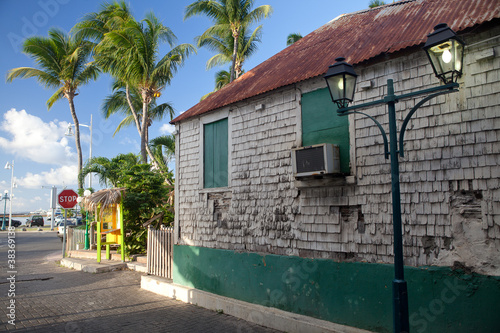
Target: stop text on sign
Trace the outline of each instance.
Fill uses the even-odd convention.
[[[69,195],[71,196],[61,196],[59,197],[59,201],[60,203],[69,202],[67,203],[72,202],[76,202],[78,197],[79,196],[75,196]]]

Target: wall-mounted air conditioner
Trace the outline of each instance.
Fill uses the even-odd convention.
[[[330,174],[340,173],[340,166],[339,149],[338,145],[325,143],[311,146],[292,149],[292,160],[294,176],[296,177],[315,176]]]

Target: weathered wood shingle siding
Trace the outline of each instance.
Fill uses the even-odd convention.
[[[351,177],[337,185],[307,187],[305,182],[295,182],[292,173],[290,149],[301,145],[301,94],[325,87],[323,78],[315,78],[252,98],[209,113],[228,112],[231,129],[230,187],[223,191],[204,190],[199,182],[200,164],[200,118],[192,118],[178,122],[179,156],[177,163],[177,224],[180,228],[179,244],[309,257],[372,262],[392,262],[392,225],[390,163],[384,159],[382,139],[372,121],[360,115],[349,116],[351,148]],[[499,26],[485,31],[464,36],[469,46],[466,50],[464,76],[458,81],[461,85],[459,92],[435,98],[419,109],[407,130],[404,147],[406,156],[401,160],[401,192],[403,219],[405,264],[417,266],[434,264],[452,266],[455,260],[488,274],[495,269],[488,264],[500,266],[498,251],[500,247],[500,56],[499,38],[481,42],[500,34]],[[438,84],[424,51],[414,49],[355,67],[359,75],[356,102],[361,103],[380,98],[386,93],[386,79],[393,78],[397,95]],[[409,99],[396,104],[398,127],[416,101]],[[387,128],[387,114],[385,106],[365,110]],[[369,82],[373,88],[362,90],[360,86]],[[481,56],[493,50],[494,57]]]

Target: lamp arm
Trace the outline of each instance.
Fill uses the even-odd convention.
[[[440,91],[446,91],[447,93],[456,91],[459,87],[459,83],[451,83],[444,85],[440,86],[422,90],[406,94],[400,95],[386,96],[385,98],[375,101],[365,103],[344,108],[338,109],[337,112],[340,115],[346,112],[359,109],[365,108],[382,104],[387,104],[387,102],[392,101],[397,102],[402,99],[419,96],[419,95],[423,95]]]
[[[449,89],[447,90],[438,92],[428,96],[423,99],[415,105],[405,118],[403,123],[401,127],[399,141],[399,153],[400,157],[404,157],[404,146],[403,144],[406,128],[410,119],[413,115],[423,104],[437,96],[459,91],[456,89]]]
[[[344,108],[338,109],[337,112],[339,116],[345,114],[346,112],[358,109],[365,108],[373,106],[382,104],[386,104],[386,100],[385,99],[381,99],[381,100],[374,101],[361,104]]]
[[[384,143],[384,155],[386,159],[388,159],[390,155],[388,147],[388,141],[386,133],[381,124],[376,119],[369,115],[365,113],[358,111],[348,111],[340,112],[340,110],[344,110],[347,108],[344,108],[337,111],[338,112],[338,116],[343,116],[351,114],[361,114],[369,118],[373,121],[375,122],[381,133]]]
[[[418,91],[400,95],[396,96],[396,99],[399,100],[407,98],[419,96],[441,91],[446,91],[443,93],[448,93],[456,91],[458,91],[459,90],[455,90],[459,88],[459,84],[455,82],[456,83],[451,83],[444,85],[431,88],[425,89]]]

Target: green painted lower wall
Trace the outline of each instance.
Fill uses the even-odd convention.
[[[393,266],[382,264],[354,263],[340,263],[323,259],[309,259],[290,256],[269,255],[178,245],[174,247],[174,260],[173,279],[175,283],[244,301],[272,307],[342,324],[379,332],[392,332],[392,292]],[[500,278],[466,273],[446,267],[429,267],[421,268],[405,267],[405,278],[408,284],[411,332],[495,332],[500,328]]]

